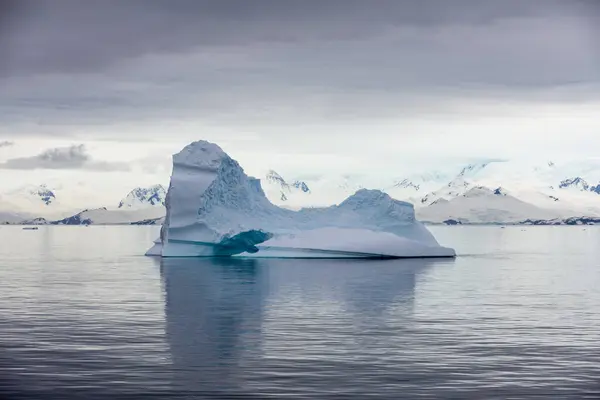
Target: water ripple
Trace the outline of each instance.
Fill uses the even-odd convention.
[[[6,399],[133,398],[317,398],[322,399],[417,398],[496,399],[600,398],[600,277],[598,241],[600,230],[552,227],[528,230],[488,227],[437,228],[440,241],[470,255],[451,262],[414,261],[216,260],[173,259],[161,261],[138,256],[157,233],[150,227],[86,228],[50,227],[31,232],[2,226],[0,260],[0,392]]]

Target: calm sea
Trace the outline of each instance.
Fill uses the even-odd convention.
[[[445,399],[600,398],[600,227],[432,227],[440,243],[454,247],[460,255],[456,260],[435,261],[413,260],[384,261],[250,260],[153,259],[141,256],[157,235],[156,227],[42,227],[36,232],[15,227],[0,227],[0,399],[86,399],[223,398],[390,399],[441,398]]]

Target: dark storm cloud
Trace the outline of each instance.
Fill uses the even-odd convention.
[[[128,166],[121,163],[112,163],[96,161],[92,160],[84,144],[79,145],[73,145],[69,147],[61,147],[48,149],[35,156],[9,159],[4,163],[0,163],[0,168],[7,169],[25,170],[42,169],[81,169],[103,171],[128,170]]]
[[[454,91],[523,96],[534,90],[567,87],[577,89],[551,94],[561,100],[597,98],[598,92],[588,87],[600,84],[600,1],[442,0],[401,1],[397,0],[237,0],[127,0],[18,0],[2,2],[0,29],[0,107],[8,122],[49,126],[55,123],[100,123],[151,118],[228,118],[288,121],[295,119],[399,115],[435,105],[428,96],[454,97]]]
[[[500,21],[515,19],[547,20],[547,40],[558,54],[567,43],[561,43],[560,32],[553,33],[552,21],[572,17],[571,26],[591,40],[600,40],[592,35],[599,32],[597,25],[600,9],[600,3],[595,0],[583,1],[548,0],[543,2],[480,0],[427,0],[423,1],[375,0],[367,2],[359,0],[258,0],[252,1],[230,0],[127,0],[91,0],[84,2],[76,0],[4,0],[1,43],[4,75],[38,72],[82,72],[98,71],[121,60],[139,55],[187,51],[191,49],[209,50],[214,46],[244,46],[259,43],[299,43],[364,39],[395,28],[423,28],[431,32],[448,25],[467,30],[469,26],[492,25]],[[413,37],[411,47],[388,48],[401,60],[428,49],[419,49],[420,37]],[[453,45],[462,44],[464,53],[469,53],[468,42],[462,42],[466,37],[459,35],[443,38],[453,51]],[[511,45],[521,50],[521,54],[545,50],[532,48],[515,37]],[[540,69],[553,69],[552,65],[540,65]]]
[[[426,24],[433,25],[451,22],[483,22],[491,20],[496,16],[506,16],[506,12],[500,13],[490,6],[463,9],[453,6],[440,6],[439,2],[428,3],[414,2],[402,4],[397,1],[380,1],[367,4],[363,1],[264,1],[193,0],[187,1],[135,1],[89,0],[84,3],[76,0],[32,1],[28,0],[4,1],[1,39],[5,74],[22,74],[30,72],[68,72],[95,71],[122,59],[149,53],[182,51],[194,47],[232,45],[246,45],[258,42],[298,42],[317,39],[325,40],[361,37],[382,29],[389,24]]]

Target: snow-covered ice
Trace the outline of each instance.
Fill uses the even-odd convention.
[[[118,208],[133,209],[140,209],[150,207],[159,207],[164,205],[164,200],[166,196],[166,190],[162,185],[158,184],[146,188],[140,187],[134,189],[119,203]]]
[[[442,247],[428,230],[416,219],[412,204],[394,199],[379,190],[361,189],[338,205],[325,208],[308,208],[295,211],[274,206],[266,197],[259,180],[246,175],[240,165],[216,145],[205,141],[198,141],[187,146],[179,153],[173,156],[173,171],[166,199],[167,211],[160,238],[146,254],[167,257],[196,256],[289,257],[322,258],[420,257],[454,257],[454,249]]]

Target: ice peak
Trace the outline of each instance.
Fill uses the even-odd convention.
[[[384,204],[391,205],[393,202],[404,206],[408,206],[412,207],[412,204],[403,201],[395,200],[386,193],[376,189],[360,189],[340,204],[340,207],[350,206],[355,209],[372,207],[375,204],[379,205]]]
[[[286,184],[286,183],[282,176],[277,173],[277,172],[273,170],[269,170],[266,175],[266,177],[265,177],[267,181],[282,184]]]
[[[222,161],[223,160],[229,158],[229,157],[218,145],[202,140],[189,144],[178,153],[173,156],[173,162],[178,165],[214,169],[218,168]]]

